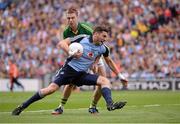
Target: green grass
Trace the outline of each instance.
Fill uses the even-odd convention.
[[[180,92],[164,91],[112,91],[114,101],[121,100],[127,100],[128,103],[123,109],[110,112],[106,111],[105,103],[103,99],[101,99],[98,105],[100,113],[99,115],[91,115],[86,111],[91,101],[92,92],[87,92],[73,93],[65,107],[65,110],[63,115],[54,116],[50,114],[53,109],[58,106],[58,102],[60,101],[61,95],[62,93],[57,92],[54,94],[45,98],[44,99],[33,104],[28,108],[19,116],[11,116],[11,112],[17,105],[21,103],[32,95],[34,93],[17,93],[19,92],[12,93],[4,92],[0,92],[0,123],[176,123],[180,122]],[[38,111],[40,110],[47,110],[45,111]]]

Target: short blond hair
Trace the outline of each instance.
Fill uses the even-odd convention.
[[[78,10],[75,6],[71,6],[67,11],[67,14],[70,14],[75,13],[78,17]]]

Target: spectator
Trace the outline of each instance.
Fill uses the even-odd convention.
[[[65,18],[64,9],[73,4],[80,7],[80,21],[86,21],[94,24],[102,22],[103,20],[107,20],[111,25],[113,30],[111,36],[114,41],[113,43],[115,51],[113,56],[116,56],[117,64],[120,60],[122,66],[127,70],[130,78],[156,78],[175,77],[179,77],[179,64],[173,64],[174,60],[171,59],[175,57],[178,62],[179,57],[180,23],[180,6],[178,0],[155,0],[151,1],[147,0],[139,1],[138,0],[132,1],[126,0],[120,1],[116,0],[108,1],[85,1],[79,0],[68,2],[70,1],[48,0],[41,0],[37,1],[33,0],[26,0],[22,1],[18,0],[12,3],[0,10],[0,57],[4,59],[1,60],[2,65],[8,63],[8,58],[12,57],[17,58],[16,62],[23,77],[33,78],[42,76],[47,73],[53,72],[59,66],[64,62],[65,56],[60,54],[56,47],[57,39],[62,39],[62,32],[65,27]],[[6,68],[1,66],[0,77],[7,77]]]

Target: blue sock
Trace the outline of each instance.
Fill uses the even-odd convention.
[[[22,108],[26,108],[31,104],[34,102],[39,100],[43,98],[44,96],[39,92],[36,93],[30,98],[22,104]]]
[[[109,88],[105,87],[101,89],[102,94],[105,100],[107,105],[111,105],[113,102],[111,94],[111,90]]]

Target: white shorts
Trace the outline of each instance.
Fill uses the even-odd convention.
[[[104,61],[103,63],[102,57],[101,57],[97,65],[98,65],[98,67],[104,66]]]
[[[99,67],[104,67],[104,63],[101,57],[97,65]],[[88,73],[94,74],[92,70],[90,69],[88,69]]]

